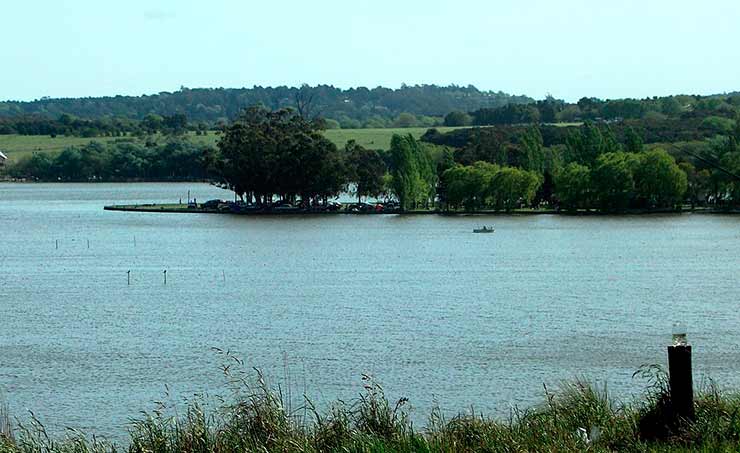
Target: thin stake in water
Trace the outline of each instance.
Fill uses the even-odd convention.
[[[128,270],[127,273],[127,285],[130,285],[130,276],[131,270]]]
[[[165,270],[163,271],[164,279],[164,283],[166,286],[167,282],[167,270]]]

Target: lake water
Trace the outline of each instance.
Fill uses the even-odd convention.
[[[101,207],[114,203],[176,202],[189,191],[200,200],[231,197],[225,191],[203,184],[0,184],[0,393],[14,415],[25,418],[29,408],[54,431],[68,425],[120,440],[128,420],[166,397],[166,384],[172,401],[200,391],[221,392],[223,379],[219,366],[224,360],[210,348],[231,349],[275,383],[291,382],[297,406],[304,388],[320,405],[339,397],[349,401],[362,391],[362,373],[375,375],[391,397],[409,396],[414,417],[422,424],[434,404],[451,413],[471,408],[492,415],[506,415],[512,406],[526,407],[543,399],[543,382],[551,388],[576,376],[607,384],[613,395],[628,399],[641,391],[644,383],[632,379],[633,372],[643,363],[663,363],[673,320],[685,321],[695,352],[695,381],[712,378],[721,386],[740,386],[740,217],[709,215],[598,217],[523,216],[472,217],[404,216],[249,217],[225,215],[107,212]],[[495,223],[496,234],[475,235],[472,228]]]

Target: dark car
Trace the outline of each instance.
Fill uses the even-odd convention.
[[[367,204],[369,203],[360,202],[359,203],[355,203],[348,206],[347,209],[349,212],[358,213],[369,213],[375,211],[375,205]]]
[[[225,202],[219,199],[212,199],[214,200],[209,200],[202,204],[202,207],[208,209],[217,209],[219,205],[224,203]]]
[[[384,202],[386,203],[382,203],[384,213],[385,212],[395,212],[400,210],[400,205],[396,202]]]
[[[277,212],[296,212],[301,210],[301,208],[297,207],[292,204],[288,202],[281,202],[277,203],[273,203],[271,210]]]
[[[342,203],[341,203],[333,201],[332,202],[328,202],[325,208],[327,211],[331,211],[334,212],[339,210],[343,207]]]

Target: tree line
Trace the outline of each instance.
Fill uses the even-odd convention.
[[[740,94],[734,93],[727,95],[705,96],[672,96],[641,99],[626,99],[604,100],[596,98],[585,97],[573,104],[549,96],[543,100],[526,103],[510,103],[502,106],[484,107],[475,110],[461,111],[451,111],[445,115],[444,126],[486,126],[490,125],[600,121],[644,120],[651,121],[659,121],[671,119],[710,118],[704,126],[721,129],[729,126],[728,119],[733,119],[740,111]]]
[[[0,117],[14,117],[28,115],[40,115],[50,118],[56,118],[65,113],[79,118],[91,120],[107,118],[135,120],[143,120],[149,113],[164,117],[182,113],[194,124],[204,123],[211,127],[225,125],[237,118],[242,110],[253,105],[261,105],[270,110],[293,108],[306,119],[324,118],[343,128],[376,127],[402,127],[409,125],[433,126],[429,122],[432,117],[440,119],[448,112],[455,110],[469,111],[484,107],[496,107],[510,103],[527,103],[533,101],[530,97],[510,95],[502,92],[480,90],[475,87],[423,85],[403,86],[399,89],[362,87],[342,89],[327,85],[309,86],[297,87],[280,86],[276,87],[193,89],[182,87],[176,92],[162,92],[154,95],[56,99],[45,98],[29,102],[8,101],[0,103]]]
[[[141,180],[154,181],[193,180],[207,180],[215,152],[213,148],[196,145],[186,140],[173,138],[160,143],[143,143],[130,139],[122,139],[107,143],[93,142],[80,147],[70,147],[57,154],[43,153],[34,153],[9,167],[9,176],[20,179],[44,181],[122,181]]]
[[[620,211],[632,208],[674,208],[680,205],[688,188],[688,175],[669,154],[662,150],[642,151],[643,143],[632,130],[623,144],[608,130],[590,123],[570,134],[564,154],[555,153],[545,148],[539,128],[532,126],[517,137],[516,143],[488,148],[490,144],[482,141],[473,145],[474,161],[467,163],[469,150],[455,150],[418,141],[409,135],[394,135],[388,152],[368,150],[351,141],[341,151],[321,134],[319,126],[288,110],[273,112],[255,106],[225,130],[219,142],[216,168],[222,185],[234,191],[249,203],[268,205],[276,199],[309,206],[322,203],[352,188],[359,198],[385,196],[397,199],[402,209],[434,208],[472,211],[484,209],[510,210],[542,204],[570,209],[598,209],[604,211]]]
[[[734,121],[726,134],[717,134],[699,141],[647,144],[645,130],[631,127],[629,123],[610,124],[587,122],[577,127],[557,128],[535,125],[461,129],[442,134],[432,129],[419,140],[409,135],[394,135],[388,150],[366,149],[352,140],[340,149],[322,134],[326,123],[319,118],[312,120],[291,109],[271,110],[254,105],[223,129],[216,149],[193,145],[184,138],[171,137],[161,142],[144,142],[128,137],[106,145],[94,143],[84,147],[68,149],[56,156],[36,154],[10,167],[12,177],[47,180],[208,179],[233,191],[248,202],[267,206],[278,199],[307,206],[323,204],[341,194],[352,192],[361,200],[366,197],[396,199],[404,209],[434,208],[448,210],[508,210],[540,206],[568,210],[593,209],[604,211],[622,211],[630,209],[675,209],[686,203],[703,206],[731,207],[740,204],[740,121]]]
[[[24,115],[13,117],[0,117],[0,135],[48,135],[52,137],[60,136],[97,137],[103,136],[114,137],[130,135],[138,136],[159,133],[169,135],[179,135],[189,131],[194,131],[199,134],[207,132],[208,128],[205,124],[190,124],[185,114],[175,113],[176,114],[162,116],[154,114],[148,114],[141,120],[133,120],[122,118],[82,119],[65,113],[56,118],[50,118],[40,115]]]
[[[455,166],[441,175],[438,196],[440,202],[448,207],[472,210],[485,208],[500,209],[543,205],[566,210],[593,209],[610,212],[638,209],[675,209],[685,203],[704,206],[727,207],[740,205],[740,154],[737,143],[740,139],[740,120],[730,133],[695,142],[662,143],[647,147],[641,133],[625,124],[616,135],[611,125],[587,122],[581,126],[565,129],[563,143],[547,147],[539,126],[503,129],[499,128],[472,129],[441,134],[432,130],[422,138],[438,144],[445,144],[459,140],[463,132],[467,142],[452,153]],[[505,185],[519,188],[516,196],[507,203],[496,190]],[[505,184],[493,177],[508,167],[520,170],[507,175],[511,179]]]

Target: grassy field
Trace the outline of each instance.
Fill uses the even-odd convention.
[[[0,150],[6,154],[11,162],[16,161],[35,152],[58,152],[68,147],[85,145],[91,141],[108,142],[120,139],[119,137],[99,137],[89,138],[58,136],[54,138],[46,136],[0,135]],[[328,130],[324,134],[340,148],[345,146],[346,142],[353,139],[363,146],[372,149],[389,149],[392,134],[410,134],[417,138],[421,137],[426,132],[427,128],[408,128],[406,129],[362,129]],[[205,136],[189,135],[190,139],[197,143],[206,144],[215,146],[219,136],[214,131]],[[445,132],[456,128],[439,128],[440,131]]]
[[[108,142],[120,139],[120,137],[99,137],[89,138],[58,136],[54,138],[46,136],[0,135],[0,150],[6,154],[12,163],[35,152],[58,152],[68,147],[85,145],[91,141]],[[354,140],[363,147],[374,149],[389,149],[391,139],[394,134],[410,134],[416,138],[421,137],[429,128],[389,128],[385,129],[335,129],[325,131],[325,135],[341,149],[350,140]],[[194,134],[189,134],[190,139],[197,143],[215,146],[219,136],[214,132],[210,132],[204,136],[198,136]],[[438,130],[442,133],[461,128],[452,127],[439,127]],[[578,125],[581,123],[564,123],[556,125],[564,127]]]
[[[108,142],[117,138],[111,137],[99,137],[93,138],[69,137],[59,136],[55,138],[48,136],[1,135],[0,136],[0,151],[6,154],[11,162],[36,152],[58,152],[70,146],[78,146],[86,144],[93,140],[103,142]]]
[[[372,149],[389,149],[391,139],[394,134],[410,134],[416,138],[421,137],[429,128],[390,128],[388,129],[339,129],[329,130],[325,132],[326,136],[339,147],[343,147],[349,140],[354,140],[359,144],[364,147]],[[441,132],[446,132],[459,128],[443,127],[436,128]]]

